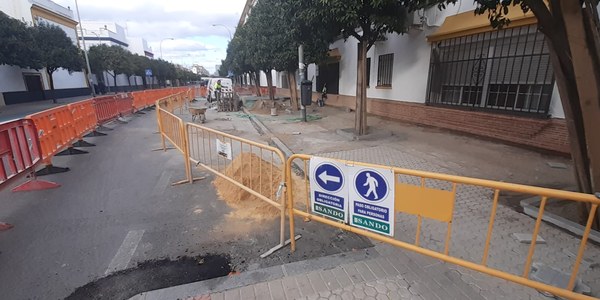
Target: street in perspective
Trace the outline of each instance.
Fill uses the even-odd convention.
[[[273,0],[173,1],[7,0],[0,2],[0,285],[1,299],[139,300],[312,299],[600,299],[600,21],[597,1],[537,0],[402,0]]]

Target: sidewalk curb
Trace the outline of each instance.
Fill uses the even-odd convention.
[[[257,126],[259,130],[259,134],[263,134],[268,136],[273,144],[279,149],[283,152],[286,158],[294,154],[294,152],[288,147],[267,128],[262,121],[244,107],[243,108],[244,113],[248,115],[251,122]]]
[[[374,259],[382,256],[376,249],[376,247],[371,247],[351,252],[345,252],[323,257],[318,257],[313,259],[300,261],[244,272],[234,276],[228,276],[176,286],[145,292],[133,296],[128,300],[144,300],[185,299],[196,296],[222,292],[228,290],[287,277],[311,272],[317,270],[334,268],[340,265],[347,264]]]
[[[257,130],[259,134],[268,136],[270,140],[270,144],[275,147],[282,151],[286,159],[295,154],[295,153],[277,137],[266,127],[262,121],[244,107],[242,106],[244,113],[248,115],[251,122]],[[304,176],[305,171],[302,166],[298,165],[296,162],[292,162],[295,173],[300,176]]]

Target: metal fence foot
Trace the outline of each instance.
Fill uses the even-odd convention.
[[[288,245],[291,243],[291,239],[289,239],[285,241],[283,245],[281,244],[278,245],[272,248],[266,252],[260,255],[261,258],[264,258],[270,255]],[[294,236],[294,240],[297,240],[301,238],[303,236],[299,235]]]

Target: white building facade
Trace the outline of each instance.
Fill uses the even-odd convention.
[[[75,44],[77,44],[77,23],[74,18],[73,10],[63,7],[49,0],[1,0],[0,5],[0,10],[9,16],[24,22],[29,26],[44,22],[60,27]],[[44,70],[23,69],[15,66],[0,65],[0,106],[48,99],[50,87],[48,76]],[[59,69],[53,75],[55,93],[58,98],[70,97],[84,95],[91,93],[88,83],[83,72],[74,72],[70,74],[67,70]]]
[[[497,31],[491,27],[486,14],[477,16],[473,12],[475,5],[472,1],[461,1],[441,11],[436,7],[414,13],[411,29],[405,34],[387,34],[387,40],[375,43],[367,54],[367,110],[370,114],[422,125],[438,127],[535,148],[568,154],[569,150],[564,114],[554,77],[545,38],[537,29],[537,19],[531,14],[525,14],[517,7],[511,8],[509,15],[512,22],[508,28]],[[332,43],[328,61],[317,66],[313,64],[308,66],[308,79],[313,79],[314,100],[326,86],[328,95],[327,104],[354,109],[356,104],[357,50],[357,40],[351,36],[347,41],[342,39]],[[288,96],[287,84],[284,73],[272,76],[280,95]],[[266,86],[266,75],[262,72],[260,84]]]
[[[119,46],[132,53],[147,57],[152,59],[154,55],[146,40],[142,38],[130,37],[127,35],[127,31],[125,27],[113,22],[95,21],[90,21],[82,20],[82,33],[80,39],[85,39],[87,49],[94,46],[102,44],[110,46]],[[108,90],[112,92],[121,91],[129,91],[138,90],[143,88],[143,79],[139,76],[130,76],[129,78],[124,74],[118,74],[116,77],[116,84],[111,72],[103,72],[102,78],[98,78],[96,74],[93,75],[93,82],[98,85],[100,81],[106,86]],[[147,85],[152,83],[152,77],[146,76]],[[93,69],[91,73],[95,73]]]

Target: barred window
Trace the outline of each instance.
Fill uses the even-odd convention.
[[[389,53],[391,54],[379,55],[378,67],[377,82],[377,86],[382,87],[392,87],[393,61],[393,53]]]
[[[546,115],[548,113],[554,82],[554,78],[548,50],[544,37],[535,26],[531,25],[443,40],[432,45],[431,60],[428,87],[428,103],[457,106],[466,106],[476,108],[529,113]]]

